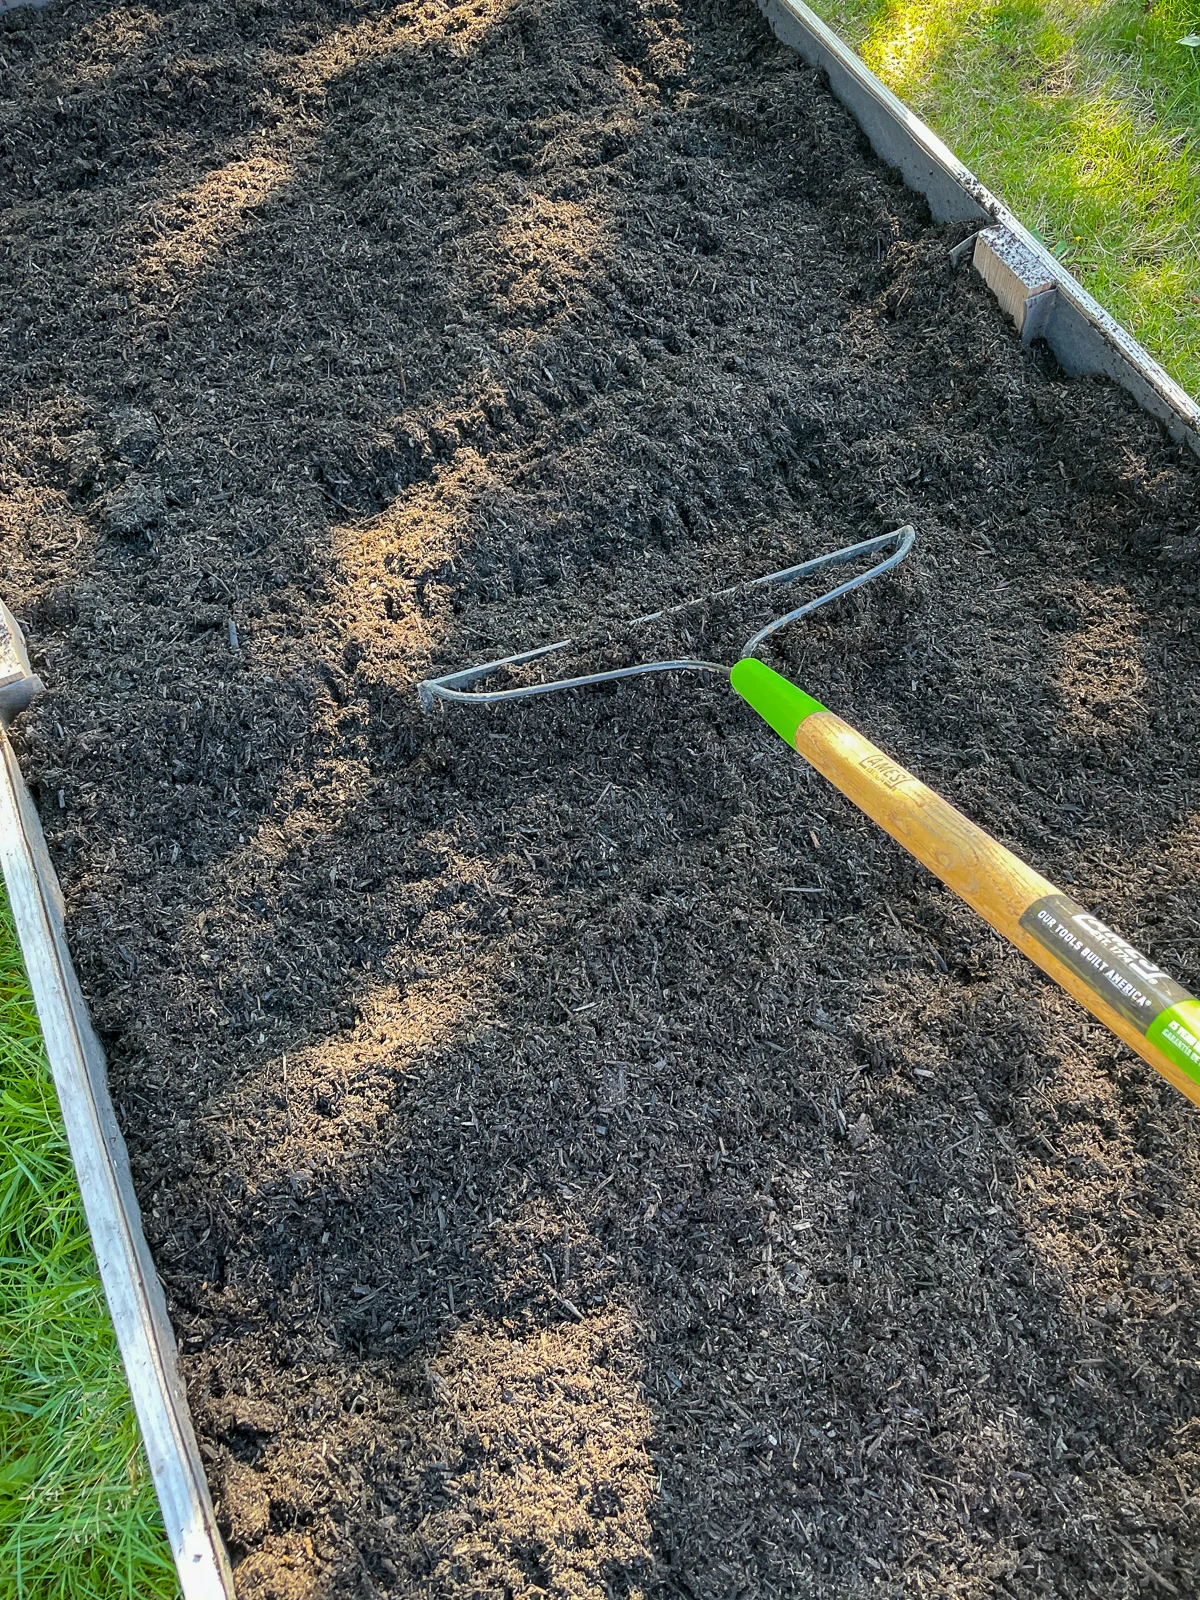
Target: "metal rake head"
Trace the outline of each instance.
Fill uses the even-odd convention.
[[[775,633],[897,566],[908,554],[915,540],[914,528],[907,526],[778,571],[633,619],[627,626],[633,628],[762,587],[795,583],[827,568],[846,564],[892,547],[889,553],[872,567],[821,595],[771,620],[748,640],[740,651],[739,660],[753,655],[759,646]],[[520,667],[553,654],[577,647],[584,641],[566,639],[421,682],[417,689],[423,711],[432,712],[437,701],[481,705],[521,699],[658,672],[691,671],[728,677],[733,665],[689,658],[651,661],[588,675],[560,678],[508,689],[464,691],[463,686],[480,681],[505,668]]]

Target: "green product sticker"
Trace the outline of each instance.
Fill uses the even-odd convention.
[[[1147,1032],[1148,1039],[1179,1068],[1195,1081],[1200,1082],[1200,1001],[1193,998],[1182,1002],[1161,1013],[1151,1024]]]
[[[1020,917],[1020,926],[1087,983],[1094,993],[1127,1020],[1179,1068],[1200,1083],[1200,1002],[1161,968],[1087,910],[1063,894],[1055,893],[1033,902]]]

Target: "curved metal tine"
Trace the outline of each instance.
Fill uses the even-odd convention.
[[[684,659],[640,663],[629,667],[504,690],[463,692],[450,686],[454,680],[472,681],[504,665],[517,664],[561,646],[551,646],[524,656],[507,658],[440,679],[424,681],[418,689],[423,709],[431,711],[435,699],[481,705],[521,699],[658,672],[675,671],[692,671],[729,677],[730,665],[698,660]]]
[[[915,538],[915,532],[910,524],[900,528],[810,559],[795,566],[750,581],[749,587],[795,581],[831,566],[847,564],[862,556],[866,556],[894,542],[898,545],[904,544],[904,555]],[[875,575],[874,569],[864,579]],[[897,559],[904,559],[898,553]]]
[[[437,700],[480,705],[510,701],[662,671],[691,671],[728,676],[729,665],[689,658],[641,663],[629,667],[502,690],[465,692],[461,686],[476,682],[508,666],[521,666],[576,645],[579,641],[568,639],[459,670],[417,685],[421,709],[431,713]],[[747,655],[770,634],[890,569],[906,556],[916,536],[910,525],[808,560],[785,569],[748,580],[631,620],[625,626],[631,628],[766,585],[797,581],[829,566],[845,564],[896,541],[898,547],[889,558],[835,589],[769,623],[748,642],[741,654]]]
[[[418,686],[418,695],[423,711],[432,712],[435,699],[453,699],[463,701],[480,701],[497,697],[493,695],[465,694],[458,691],[457,685],[470,683],[491,675],[505,666],[519,666],[572,646],[576,641],[566,639],[523,652],[465,668],[438,678],[423,681]]]
[[[624,625],[631,628],[672,616],[691,608],[711,604],[761,586],[797,581],[833,565],[845,564],[870,553],[905,535],[916,537],[910,525],[810,559],[785,569],[741,581],[733,585],[701,595],[632,619]]]
[[[805,564],[803,569],[792,569],[792,575],[800,576],[824,566],[843,563],[882,547],[895,540],[898,546],[889,557],[839,586],[768,623],[748,640],[741,651],[741,658],[749,657],[763,641],[783,628],[894,568],[907,556],[915,540],[915,531],[910,525]],[[785,572],[757,582],[787,581],[790,575]]]

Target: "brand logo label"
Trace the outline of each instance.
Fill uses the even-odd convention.
[[[1052,894],[1032,903],[1020,917],[1020,926],[1085,981],[1096,994],[1144,1034],[1159,1015],[1191,997],[1170,975],[1085,909],[1061,894]]]
[[[864,758],[860,763],[860,767],[873,775],[889,790],[895,790],[908,781],[912,781],[911,774],[884,755],[877,753]]]

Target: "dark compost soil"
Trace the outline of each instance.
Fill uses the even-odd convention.
[[[847,116],[741,0],[475,0],[404,5],[267,0],[111,5],[88,0],[0,20],[1,578],[51,688],[23,723],[23,753],[66,890],[75,958],[99,1027],[221,1514],[245,1597],[1064,1595],[1194,1594],[1200,1582],[1200,1431],[1195,1360],[1200,1231],[1197,1113],[1046,983],[780,744],[725,688],[665,679],[499,711],[420,715],[418,679],[912,522],[920,542],[904,568],[783,639],[771,658],[1040,868],[1200,987],[1196,465],[1113,388],[1063,380],[1044,351],[1024,351],[972,271],[947,262],[956,238],[868,155]],[[713,620],[704,654],[744,638],[742,616]],[[633,648],[610,630],[598,660]]]

